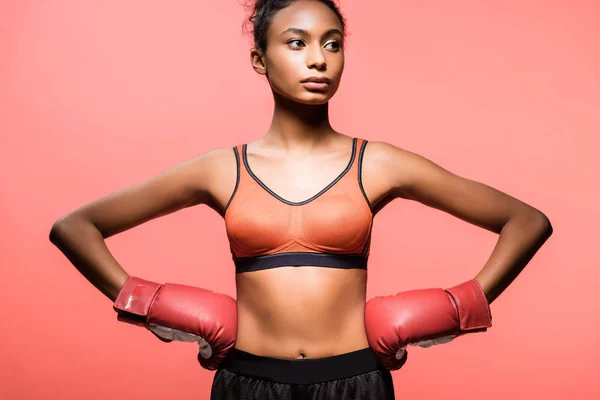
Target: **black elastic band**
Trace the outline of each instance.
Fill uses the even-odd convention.
[[[367,265],[368,257],[363,254],[339,254],[321,253],[299,252],[288,252],[284,253],[262,256],[239,258],[233,259],[237,273],[254,271],[279,267],[284,266],[311,266],[350,269],[367,269]]]
[[[221,367],[234,373],[287,384],[309,384],[337,380],[347,378],[372,371],[380,368],[375,355],[371,348],[366,348],[347,353],[323,358],[311,359],[284,359],[259,356],[234,348],[228,354]]]

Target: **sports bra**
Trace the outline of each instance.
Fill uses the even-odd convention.
[[[367,140],[353,137],[351,157],[345,169],[328,185],[309,199],[299,202],[292,202],[282,198],[265,185],[252,171],[246,156],[247,144],[233,146],[237,168],[237,176],[235,188],[224,210],[225,227],[235,268],[238,273],[288,266],[312,266],[351,269],[367,269],[373,218],[371,207],[362,185],[361,174],[362,159]]]

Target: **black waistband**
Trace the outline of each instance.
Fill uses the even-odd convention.
[[[234,373],[287,384],[308,384],[342,379],[373,371],[381,368],[377,362],[375,354],[370,348],[366,348],[343,354],[328,357],[312,359],[283,359],[260,356],[234,348],[233,347],[220,367]]]
[[[303,266],[307,265],[312,266],[349,269],[367,269],[367,263],[368,257],[363,254],[339,254],[321,253],[299,252],[289,252],[285,253],[261,256],[237,258],[233,259],[237,273],[254,271],[285,266]]]

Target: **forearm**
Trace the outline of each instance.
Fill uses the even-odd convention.
[[[52,227],[49,238],[52,243],[57,247],[82,274],[92,284],[113,302],[129,276],[112,255],[107,247],[101,232],[90,222],[76,216],[70,216],[57,221]]]
[[[503,227],[496,245],[488,261],[474,279],[480,284],[487,297],[489,303],[495,300],[511,283],[525,267],[541,247],[552,234],[552,226],[546,217],[542,214],[535,213],[523,214],[510,219]]]

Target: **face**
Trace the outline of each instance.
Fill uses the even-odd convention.
[[[344,59],[342,25],[336,14],[328,7],[319,1],[301,0],[280,11],[275,15],[267,33],[267,48],[265,53],[256,49],[251,52],[252,65],[256,72],[266,76],[273,91],[295,102],[306,104],[323,104],[333,97],[339,86],[344,66]],[[311,77],[328,78],[328,83],[301,82]]]

